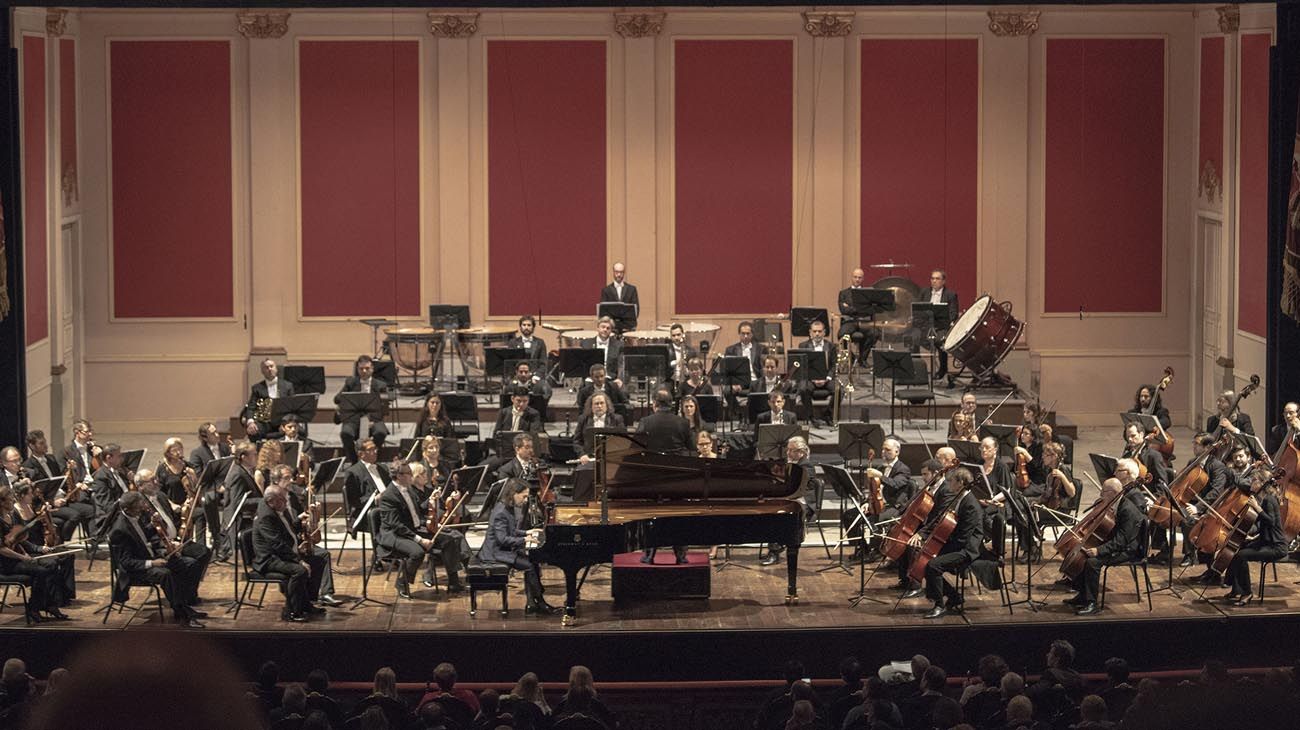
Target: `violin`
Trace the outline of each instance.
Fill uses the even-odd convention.
[[[1015,450],[1015,457],[1016,461],[1015,474],[1016,486],[1022,491],[1028,488],[1031,483],[1028,471],[1028,465],[1032,458],[1028,451],[1023,447],[1017,446]]]
[[[1045,491],[1042,502],[1043,506],[1052,510],[1059,510],[1064,506],[1064,502],[1070,498],[1068,494],[1066,485],[1070,483],[1069,477],[1058,467],[1051,470],[1047,476]]]
[[[458,487],[458,475],[453,472],[449,485],[450,492],[444,503],[444,516],[435,529],[431,530],[431,539],[436,539],[441,532],[453,523],[455,517],[459,514],[464,502],[469,497],[468,493],[461,493]]]
[[[881,552],[891,560],[900,560],[905,554],[910,540],[925,523],[935,504],[935,493],[937,486],[948,472],[957,467],[956,463],[941,469],[916,495],[891,529],[881,547]]]
[[[72,488],[65,493],[65,500],[68,504],[76,501],[80,494],[86,487],[86,482],[78,482],[74,479],[78,464],[72,460],[66,460],[65,484],[73,484]]]

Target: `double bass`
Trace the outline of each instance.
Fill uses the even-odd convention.
[[[1260,386],[1260,377],[1256,374],[1251,374],[1249,381],[1234,397],[1226,415],[1221,415],[1220,422],[1224,417],[1230,421],[1234,419],[1239,412],[1240,402],[1251,395]],[[1226,430],[1220,423],[1211,434],[1218,440]],[[1230,452],[1231,445],[1216,454],[1221,460],[1225,460]]]
[[[1154,416],[1159,396],[1168,386],[1172,381],[1174,374],[1173,368],[1166,366],[1164,370],[1164,374],[1156,387],[1156,391],[1151,394],[1150,402],[1141,412],[1145,415]],[[1167,439],[1164,443],[1155,440],[1158,432],[1153,430],[1145,436],[1150,443],[1152,448],[1162,454],[1166,461],[1173,455],[1175,443],[1172,435],[1165,434]]]
[[[957,467],[957,463],[942,468],[916,495],[891,529],[881,547],[881,553],[891,560],[898,561],[905,555],[910,540],[925,523],[935,505],[935,494],[938,485],[949,471]]]
[[[1279,449],[1271,458],[1276,473],[1281,472],[1277,478],[1279,490],[1278,496],[1284,536],[1290,541],[1300,534],[1300,471],[1297,466],[1300,461],[1300,450],[1295,443],[1296,434],[1300,431],[1300,417],[1294,417],[1287,420],[1287,433]]]

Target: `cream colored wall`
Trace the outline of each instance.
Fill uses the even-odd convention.
[[[978,37],[981,50],[981,85],[978,286],[1010,302],[1027,326],[1028,362],[1045,399],[1079,423],[1109,424],[1129,404],[1135,382],[1152,380],[1168,364],[1180,372],[1167,398],[1178,423],[1190,422],[1200,384],[1190,371],[1197,319],[1190,311],[1194,296],[1196,42],[1215,15],[1187,8],[1043,8],[1038,32],[1028,37],[995,37],[984,8],[858,8],[851,36],[816,39],[803,31],[799,9],[671,10],[658,37],[625,40],[614,32],[612,14],[604,9],[482,12],[477,33],[468,39],[435,39],[423,11],[292,11],[287,36],[253,41],[239,36],[233,11],[87,11],[77,13],[80,48],[84,365],[85,399],[78,410],[95,419],[99,430],[190,430],[198,420],[224,417],[237,409],[247,390],[249,353],[283,348],[292,362],[325,365],[332,374],[343,374],[356,353],[370,349],[370,329],[352,320],[299,317],[297,284],[296,45],[298,38],[399,36],[421,38],[422,304],[468,302],[479,318],[487,305],[485,42],[502,37],[604,38],[609,45],[608,262],[624,260],[641,291],[646,325],[673,320],[672,42],[677,36],[787,37],[796,43],[794,243],[803,256],[793,275],[794,304],[832,306],[848,270],[859,263],[858,48],[863,35]],[[233,75],[235,316],[228,321],[114,321],[110,316],[106,41],[134,37],[226,38],[231,41]],[[1164,312],[1150,315],[1047,316],[1043,311],[1043,62],[1045,39],[1058,35],[1134,35],[1165,37],[1167,54]],[[717,320],[723,327],[719,343],[729,342],[740,316],[771,313],[739,312]],[[192,276],[179,256],[148,275]],[[968,303],[980,292],[960,292]],[[743,273],[719,267],[719,276]]]

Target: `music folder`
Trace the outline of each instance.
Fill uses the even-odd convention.
[[[123,469],[132,474],[139,469],[148,451],[148,448],[126,451],[121,452],[121,465]]]
[[[320,464],[312,477],[311,482],[315,488],[320,489],[327,486],[333,482],[341,468],[345,458],[341,456],[324,461]]]
[[[320,393],[306,393],[272,399],[272,404],[269,423],[277,425],[283,421],[284,416],[291,415],[301,423],[311,423],[316,413]]]
[[[56,477],[35,481],[32,485],[32,489],[35,494],[40,496],[42,501],[50,501],[56,495],[66,479],[66,475],[60,475]]]
[[[354,418],[359,420],[363,415],[374,421],[383,417],[384,405],[379,393],[342,392],[337,397],[339,418],[344,421]]]
[[[282,452],[281,463],[297,470],[302,444],[301,440],[283,440],[281,443]]]
[[[771,460],[784,458],[786,444],[791,437],[802,436],[806,441],[808,437],[808,431],[804,426],[789,424],[760,424],[757,430],[757,458]]]

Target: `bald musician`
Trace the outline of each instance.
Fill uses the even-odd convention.
[[[855,268],[851,273],[849,287],[841,290],[838,297],[838,306],[842,319],[836,338],[840,341],[846,335],[858,346],[859,362],[865,366],[870,352],[878,337],[876,330],[872,328],[870,323],[871,313],[858,311],[854,305],[853,291],[863,289],[864,273],[863,268]]]
[[[1064,600],[1065,605],[1076,607],[1075,615],[1088,616],[1100,613],[1097,601],[1102,566],[1120,564],[1141,557],[1140,530],[1144,518],[1140,500],[1143,493],[1140,489],[1132,488],[1121,497],[1116,505],[1115,526],[1110,537],[1105,543],[1094,548],[1082,548],[1087,559],[1081,572],[1072,582],[1077,593],[1074,597]],[[1138,465],[1136,461],[1126,458],[1119,460],[1114,477],[1105,481],[1102,486],[1101,500],[1116,494],[1133,483],[1138,476]]]
[[[612,281],[602,289],[600,302],[620,302],[633,305],[635,309],[633,318],[628,324],[628,329],[636,329],[639,312],[639,301],[636,286],[626,282],[626,268],[623,262],[614,262],[612,269]]]

